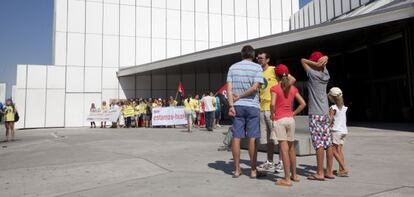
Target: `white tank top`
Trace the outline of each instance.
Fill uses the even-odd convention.
[[[332,130],[343,134],[348,134],[348,131],[346,123],[347,121],[346,114],[348,107],[344,106],[340,109],[336,106],[338,105],[333,105],[332,104],[331,109],[336,111],[334,117]]]

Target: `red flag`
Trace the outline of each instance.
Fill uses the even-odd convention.
[[[227,83],[225,84],[218,90],[216,94],[220,94],[223,95],[227,100]]]
[[[177,89],[178,93],[180,93],[182,98],[185,97],[185,94],[183,86],[181,82],[180,82],[178,86],[178,91]]]

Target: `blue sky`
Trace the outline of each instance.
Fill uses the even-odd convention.
[[[53,18],[53,0],[0,0],[0,83],[7,83],[7,97],[11,97],[11,85],[15,85],[16,69],[16,64],[52,64],[52,40]],[[300,0],[300,5],[301,7],[311,0]]]

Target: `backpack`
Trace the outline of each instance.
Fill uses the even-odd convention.
[[[18,122],[20,117],[19,116],[18,112],[16,112],[14,116],[14,122]]]

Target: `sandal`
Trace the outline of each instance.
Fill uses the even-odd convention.
[[[243,173],[241,171],[238,175],[235,173],[233,173],[232,178],[239,178]]]
[[[348,177],[348,175],[349,177],[348,172],[338,171],[336,174],[336,176],[341,177]]]
[[[279,186],[283,186],[290,187],[292,186],[292,183],[289,183],[282,179],[280,179],[276,181],[275,184]]]
[[[336,178],[333,176],[325,176],[327,175],[323,176],[327,179],[331,179],[331,180]]]
[[[267,176],[267,174],[263,172],[259,171],[257,171],[256,174],[256,176],[250,176],[251,179],[255,179],[265,177]]]
[[[289,178],[294,182],[300,182],[300,180],[298,176],[293,177]]]
[[[309,180],[320,181],[326,181],[324,180],[326,179],[317,177],[314,175],[312,175],[306,178]]]

